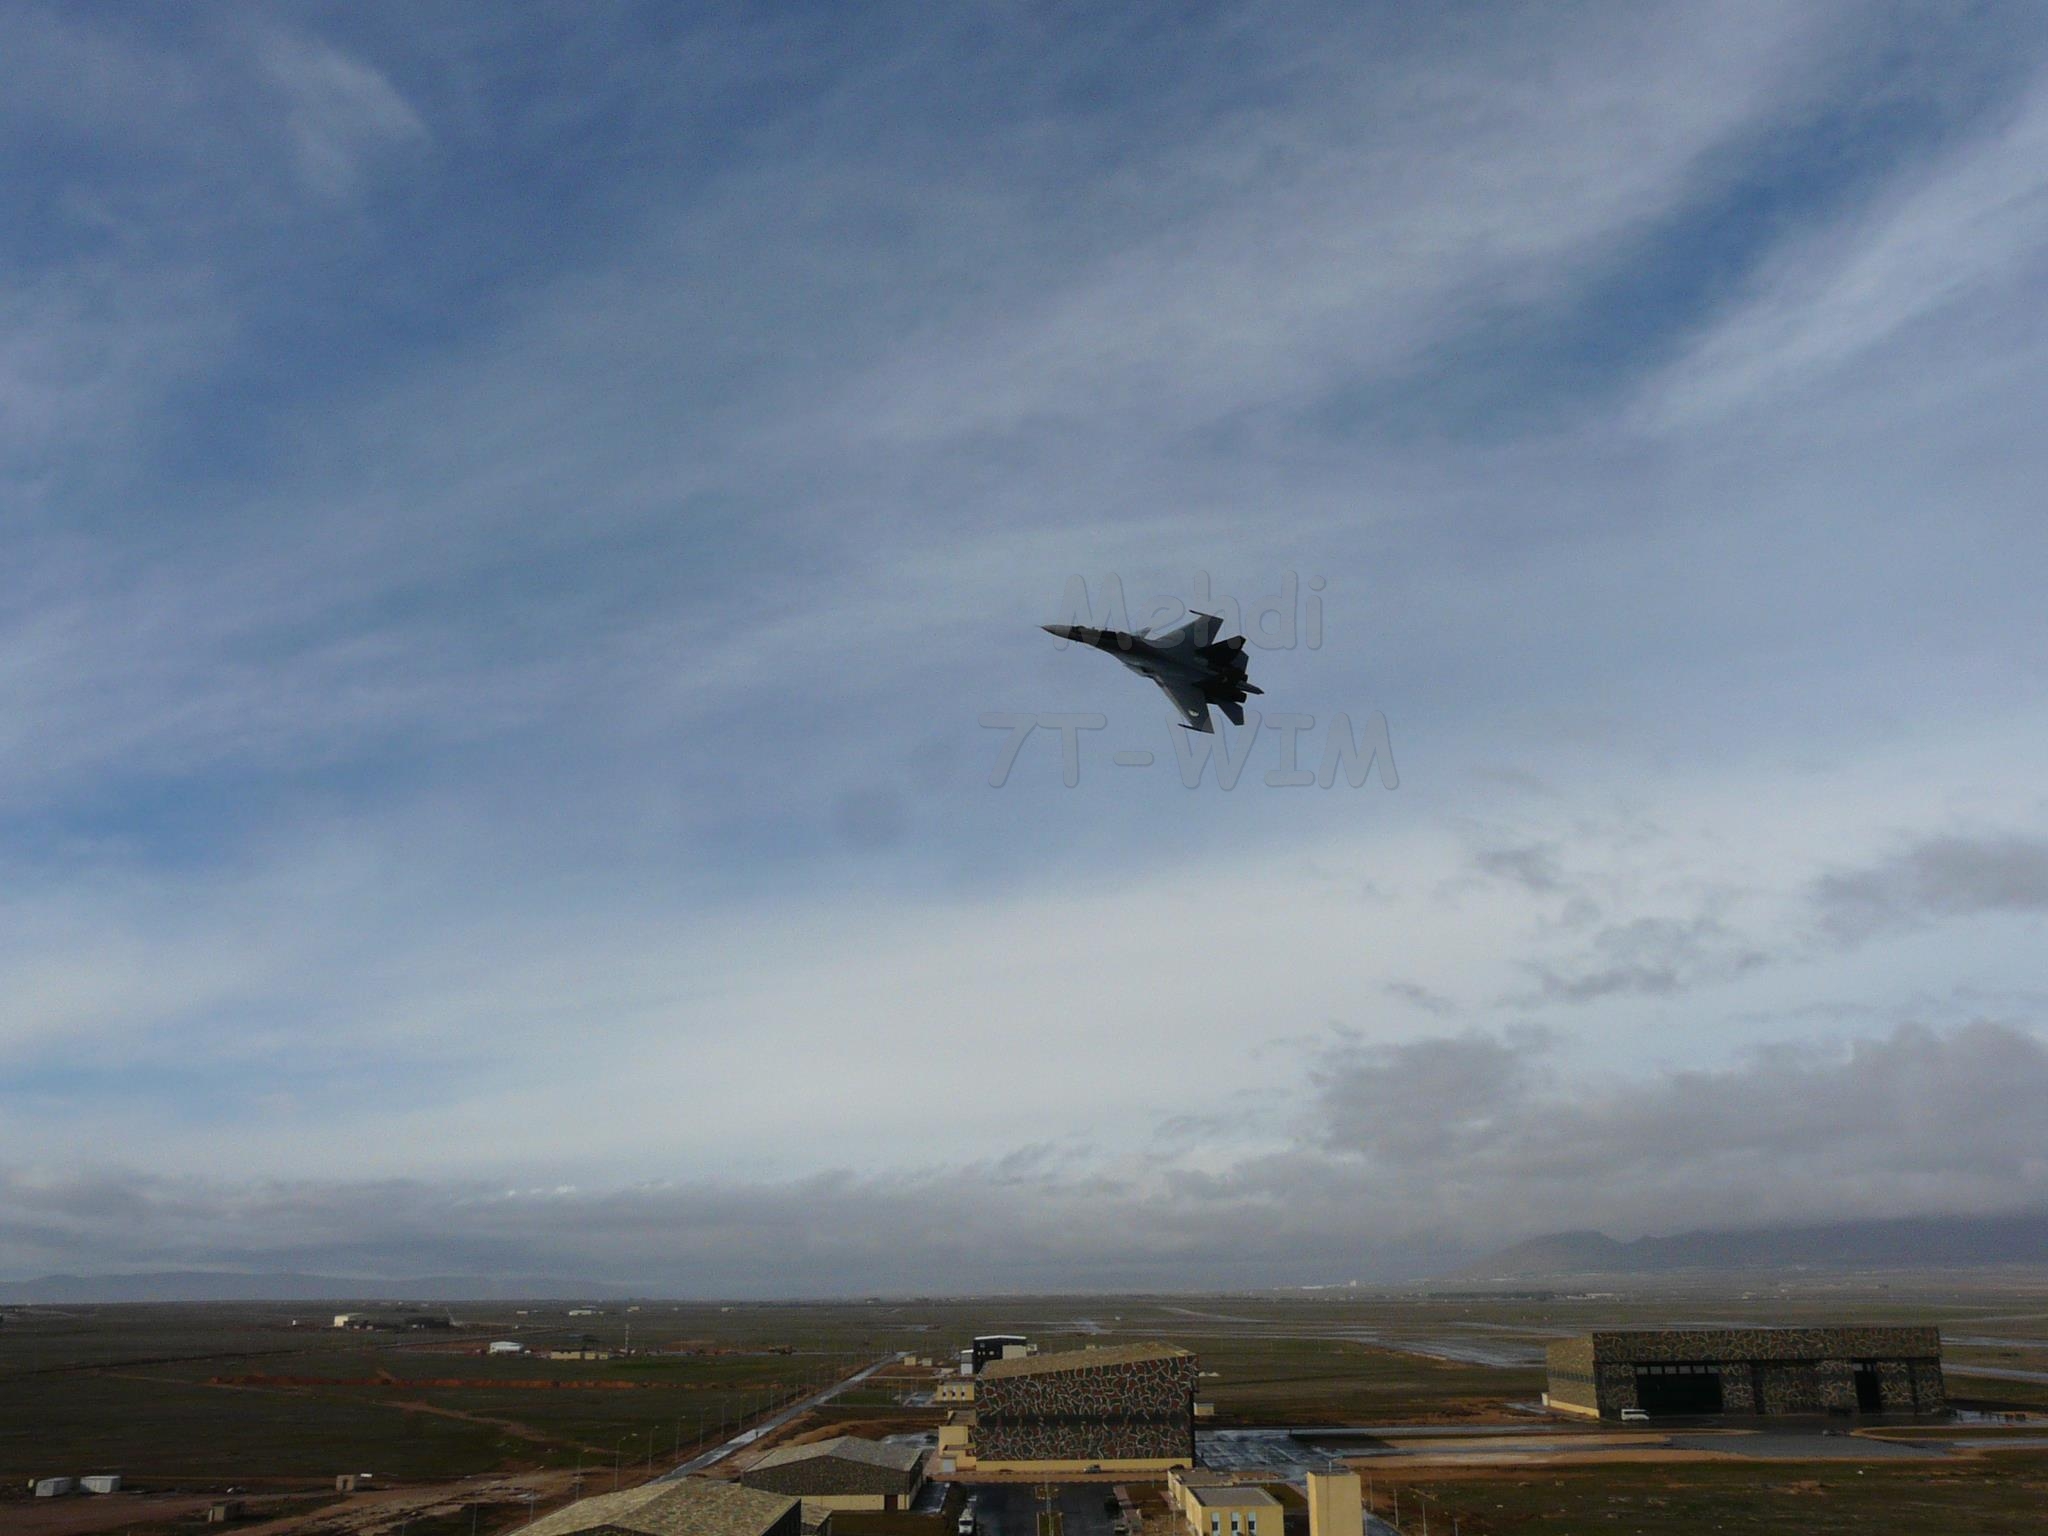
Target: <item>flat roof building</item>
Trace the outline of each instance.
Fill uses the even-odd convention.
[[[1616,1418],[1625,1410],[1639,1410],[1652,1416],[1937,1413],[1946,1409],[1938,1330],[1930,1327],[1813,1327],[1598,1331],[1550,1345],[1547,1352],[1549,1387],[1545,1401],[1553,1410],[1587,1417]]]
[[[990,1361],[978,1377],[969,1455],[960,1464],[993,1471],[1164,1471],[1194,1463],[1193,1399],[1198,1371],[1192,1353],[1168,1344],[1142,1343]]]
[[[587,1532],[601,1532],[608,1536],[801,1536],[801,1507],[796,1499],[713,1479],[691,1477],[673,1481],[655,1481],[637,1488],[585,1498],[521,1528],[522,1536],[578,1536]]]
[[[1263,1488],[1235,1483],[1208,1469],[1196,1468],[1168,1472],[1169,1499],[1177,1508],[1192,1536],[1284,1536],[1284,1511],[1278,1500]]]
[[[840,1436],[812,1443],[780,1447],[765,1454],[738,1478],[745,1487],[798,1497],[803,1503],[805,1524],[815,1524],[824,1513],[834,1510],[909,1510],[924,1482],[924,1451],[920,1445],[876,1441],[850,1436]]]

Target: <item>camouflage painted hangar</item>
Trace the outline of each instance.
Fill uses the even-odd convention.
[[[977,1466],[982,1470],[1162,1471],[1194,1464],[1193,1402],[1198,1362],[1190,1352],[1167,1344],[1131,1344],[990,1361],[977,1377],[974,1422],[962,1468]]]
[[[1548,1406],[1562,1412],[1613,1419],[1633,1408],[1660,1415],[1789,1415],[1835,1413],[1937,1413],[1946,1408],[1938,1329],[1929,1327],[1846,1327],[1600,1331],[1555,1343],[1548,1348]]]

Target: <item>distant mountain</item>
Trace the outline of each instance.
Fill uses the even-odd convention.
[[[436,1302],[546,1298],[609,1298],[627,1294],[621,1287],[589,1281],[540,1276],[438,1276],[385,1280],[292,1273],[169,1271],[150,1273],[87,1276],[55,1275],[24,1281],[0,1282],[0,1304],[241,1301]]]
[[[1570,1276],[1666,1274],[1683,1271],[1834,1270],[1966,1268],[2020,1264],[2048,1264],[2048,1211],[1989,1217],[1928,1217],[1756,1229],[1699,1231],[1622,1242],[1593,1231],[1563,1233],[1527,1240],[1465,1266],[1444,1279],[1554,1279]]]

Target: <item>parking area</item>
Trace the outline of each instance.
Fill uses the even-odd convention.
[[[1061,1515],[1061,1536],[1113,1536],[1116,1504],[1109,1484],[1064,1484],[979,1484],[970,1489],[979,1536],[1037,1536],[1039,1514],[1054,1509]]]

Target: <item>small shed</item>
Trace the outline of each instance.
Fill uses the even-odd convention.
[[[244,1503],[239,1500],[220,1500],[208,1507],[205,1516],[205,1522],[211,1524],[222,1524],[241,1519],[244,1514]]]
[[[30,1484],[35,1498],[50,1498],[70,1495],[76,1489],[76,1480],[68,1476],[60,1476],[37,1479]]]
[[[92,1474],[80,1478],[80,1486],[86,1494],[111,1494],[121,1490],[121,1478],[119,1474]]]

